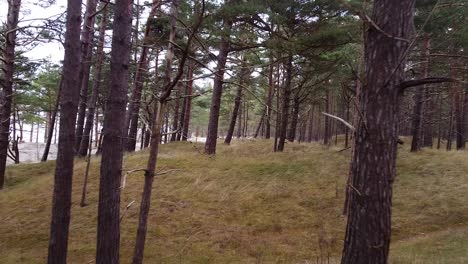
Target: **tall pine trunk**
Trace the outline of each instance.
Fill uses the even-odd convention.
[[[150,11],[146,25],[145,33],[143,41],[143,45],[138,63],[136,72],[135,77],[134,86],[131,97],[129,107],[127,114],[126,129],[125,133],[127,134],[126,145],[126,151],[131,152],[135,151],[136,147],[136,140],[138,128],[139,112],[141,104],[141,100],[145,77],[146,77],[148,70],[149,63],[148,59],[149,47],[148,39],[151,31],[150,23],[155,15],[159,7],[159,0],[153,0],[152,7]]]
[[[228,19],[224,19],[223,24],[224,28],[222,29],[225,31],[221,39],[219,51],[217,58],[217,66],[213,84],[213,93],[211,103],[208,125],[207,137],[206,140],[204,153],[211,155],[216,153],[216,149],[218,134],[218,127],[220,111],[224,77],[225,67],[229,50],[229,36],[232,26],[233,22]]]
[[[86,112],[88,96],[88,89],[89,83],[92,53],[92,45],[94,30],[94,25],[97,0],[87,0],[86,7],[86,11],[84,16],[84,20],[81,37],[82,52],[81,56],[80,79],[81,84],[79,104],[77,121],[75,134],[76,138],[74,147],[76,152],[78,152],[81,142],[81,138],[82,138]]]
[[[48,264],[63,264],[67,263],[67,252],[71,202],[73,169],[74,167],[74,157],[75,125],[77,109],[77,103],[79,99],[79,70],[81,57],[80,56],[80,41],[81,1],[72,0],[68,0],[67,9],[65,45],[65,52],[62,76],[62,89],[60,99],[60,129],[55,172],[54,177],[54,184],[49,244],[48,249]]]
[[[41,162],[43,162],[47,161],[52,141],[52,137],[54,132],[55,127],[56,119],[59,109],[60,97],[62,89],[62,82],[63,78],[61,78],[59,84],[55,105],[52,114],[51,118],[50,127],[48,131],[48,134],[44,150],[41,160]]]
[[[8,0],[8,10],[6,28],[5,45],[2,52],[3,68],[2,66],[3,76],[0,81],[1,86],[0,103],[0,190],[4,187],[6,163],[9,143],[10,120],[13,91],[14,59],[15,60],[16,31],[21,3],[21,0]]]
[[[131,46],[131,39],[133,0],[117,0],[114,7],[114,15],[110,71],[110,81],[104,116],[102,148],[102,156],[100,174],[97,238],[96,264],[100,264],[119,263],[120,237],[120,183],[122,172],[122,165],[124,145],[123,141],[125,121],[126,103],[128,87],[130,54]]]
[[[283,94],[281,110],[281,119],[279,137],[278,142],[277,151],[282,152],[284,149],[287,131],[290,102],[291,89],[292,79],[292,55],[289,55],[286,62],[285,67],[285,81],[283,85]]]
[[[92,132],[93,125],[98,125],[94,124],[96,104],[101,83],[101,77],[104,54],[103,50],[104,46],[105,36],[105,32],[107,24],[107,8],[104,3],[102,8],[104,8],[101,19],[97,51],[96,52],[96,61],[94,77],[92,92],[90,99],[88,103],[88,109],[86,117],[86,121],[78,153],[80,157],[85,157],[87,154],[89,146],[87,145],[92,144],[92,139],[90,139],[90,135]]]
[[[358,121],[351,167],[348,218],[342,257],[342,264],[365,263],[387,263],[390,243],[391,229],[392,184],[394,180],[396,171],[395,165],[396,161],[398,132],[398,114],[401,91],[400,85],[404,79],[404,72],[405,58],[409,45],[405,40],[410,39],[413,27],[414,4],[416,0],[404,0],[400,1],[386,0],[375,0],[371,18],[379,29],[370,25],[365,40],[364,60],[365,64],[365,82],[360,93],[359,109],[364,116]]]
[[[188,81],[187,83],[185,95],[187,96],[185,99],[185,106],[184,108],[185,110],[182,129],[182,141],[187,141],[190,136],[189,135],[189,129],[191,117],[192,100],[193,86],[193,74],[195,66],[191,63],[189,63],[187,69],[188,67],[187,76]]]

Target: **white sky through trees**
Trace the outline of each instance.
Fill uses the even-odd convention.
[[[22,27],[30,25],[39,25],[43,24],[43,19],[49,18],[49,17],[63,13],[66,9],[67,0],[55,0],[53,5],[49,5],[47,1],[23,0],[21,4],[21,10],[18,27]],[[26,56],[33,60],[38,60],[50,57],[49,61],[58,62],[63,59],[64,54],[64,50],[61,44],[56,41],[53,41],[49,43],[41,43],[32,49],[26,52]],[[0,0],[0,20],[2,24],[6,23],[8,7],[7,0]],[[26,47],[17,46],[17,50],[25,50]],[[46,7],[41,7],[40,5],[48,6]]]

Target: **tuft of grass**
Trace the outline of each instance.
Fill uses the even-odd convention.
[[[327,148],[318,144],[288,143],[285,153],[272,153],[272,141],[260,140],[246,142],[236,141],[230,146],[219,144],[216,156],[212,157],[201,154],[204,146],[187,143],[173,143],[162,146],[158,170],[180,169],[181,171],[160,175],[155,179],[145,253],[146,263],[310,263],[323,262],[338,263],[340,256],[346,220],[341,214],[344,197],[344,187],[349,165],[349,151],[338,152],[340,147]],[[393,229],[391,256],[393,263],[457,263],[468,258],[463,248],[468,239],[468,179],[468,153],[427,150],[412,155],[405,146],[399,150],[398,173],[394,188]],[[8,167],[7,187],[0,193],[0,258],[3,263],[40,263],[46,260],[53,182],[54,162]],[[88,206],[81,208],[79,204],[85,167],[84,160],[77,160],[75,164],[68,263],[92,263],[95,255],[95,243],[100,159],[94,158],[92,162],[88,187]],[[121,250],[122,263],[130,262],[135,238],[143,181],[143,171],[128,175],[126,188],[122,190],[122,200]],[[125,155],[124,171],[146,167],[147,151],[142,151]],[[133,201],[133,205],[127,211],[126,206]]]

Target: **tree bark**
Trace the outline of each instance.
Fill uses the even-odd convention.
[[[428,87],[424,86],[420,87],[417,87],[414,99],[413,117],[412,124],[412,137],[411,152],[415,152],[419,151],[424,144],[425,140],[424,141],[423,136],[432,138],[432,129],[428,130],[428,134],[424,133],[423,135],[423,127],[426,128],[428,127],[424,124],[425,116],[424,114],[428,112],[427,105],[428,102],[424,102],[427,98],[429,94]],[[427,78],[429,69],[429,56],[430,40],[427,36],[423,41],[422,47],[423,59],[425,61],[422,66],[423,78]],[[432,140],[429,141],[432,142]]]
[[[180,109],[180,98],[176,98],[174,104],[174,113],[173,117],[172,130],[175,131],[179,131],[180,127],[179,128]],[[177,86],[176,90],[174,91],[176,96],[176,97],[180,97],[181,88],[181,84],[179,83]],[[172,133],[171,136],[170,141],[172,142],[176,141],[178,132],[176,133]]]
[[[125,118],[129,73],[129,68],[131,45],[132,15],[133,4],[133,0],[117,0],[114,7],[114,16],[111,57],[110,70],[110,81],[106,103],[103,127],[102,156],[100,172],[98,215],[97,242],[96,263],[99,264],[119,263],[120,237],[120,183],[122,172],[122,165],[124,145],[123,139],[124,135]]]
[[[236,123],[236,121],[238,118],[239,109],[241,104],[242,98],[242,90],[243,90],[241,85],[239,85],[237,89],[236,97],[234,103],[234,105],[232,113],[230,120],[230,122],[226,137],[225,136],[224,144],[230,145],[233,136]],[[240,122],[239,125],[240,127]]]
[[[289,55],[286,62],[285,67],[285,81],[283,85],[283,93],[281,115],[281,124],[278,143],[277,150],[279,152],[283,152],[285,143],[288,123],[288,119],[290,104],[291,87],[292,79],[292,55]]]
[[[294,141],[296,137],[297,125],[298,125],[299,117],[300,101],[297,95],[296,95],[293,101],[292,114],[292,118],[289,132],[288,141],[293,142],[295,142]]]
[[[9,143],[9,138],[10,120],[13,91],[14,60],[15,59],[16,31],[21,3],[21,0],[8,0],[8,8],[6,28],[6,32],[8,32],[5,37],[5,44],[2,56],[4,61],[2,69],[3,73],[3,77],[0,81],[1,86],[0,103],[0,190],[3,188],[5,179],[5,174],[7,155]]]
[[[80,83],[78,70],[81,62],[80,51],[80,33],[81,11],[81,1],[68,0],[67,9],[65,44],[65,52],[62,77],[62,90],[60,98],[60,126],[59,139],[54,180],[54,185],[52,207],[52,212],[48,253],[48,264],[63,264],[67,263],[67,252],[71,202],[73,169],[74,167],[74,155],[75,127],[77,108],[77,103],[79,99],[79,87]]]
[[[53,112],[51,118],[50,127],[48,131],[48,134],[44,150],[41,160],[41,162],[43,162],[47,161],[50,148],[52,142],[52,138],[54,131],[56,120],[57,115],[59,110],[60,97],[62,89],[62,79],[64,78],[61,78],[59,84],[56,100]]]
[[[266,105],[267,109],[265,119],[265,137],[266,139],[270,139],[271,135],[271,126],[270,121],[271,123],[272,104],[274,87],[274,81],[273,77],[274,67],[273,63],[271,63],[269,69],[268,84],[268,90],[267,101]],[[270,63],[273,60],[271,59],[270,59]]]
[[[425,87],[425,105],[424,110],[423,139],[423,147],[428,147],[433,148],[433,121],[434,103],[432,97],[432,89],[429,87]],[[429,74],[430,58],[430,42],[431,40],[428,36],[424,41],[423,45],[424,49],[424,53],[425,57],[424,60],[427,61],[424,65],[423,72],[424,78],[427,78]]]
[[[140,108],[141,104],[141,99],[144,83],[148,70],[149,63],[148,58],[149,47],[148,40],[151,31],[150,22],[153,17],[154,17],[159,6],[159,0],[153,0],[152,7],[148,16],[143,43],[144,44],[142,48],[140,57],[137,66],[135,77],[134,86],[131,97],[130,102],[129,108],[127,113],[126,132],[128,131],[126,142],[126,151],[131,152],[135,151],[136,147],[136,138],[138,129],[139,113]]]
[[[371,18],[376,26],[369,25],[365,42],[365,82],[360,93],[360,110],[364,115],[358,122],[351,168],[349,207],[346,232],[341,263],[345,264],[362,263],[387,263],[390,243],[391,229],[392,184],[394,180],[396,171],[395,165],[396,161],[398,132],[398,111],[401,92],[400,85],[404,79],[404,72],[405,58],[409,45],[404,39],[410,39],[413,27],[414,4],[416,0],[404,0],[400,1],[386,0],[375,0]],[[396,37],[390,39],[387,34]]]
[[[191,117],[192,100],[193,86],[193,74],[195,66],[191,63],[189,63],[187,69],[188,67],[187,76],[188,81],[187,83],[185,95],[187,96],[185,99],[185,110],[183,122],[182,137],[182,141],[186,141],[189,137],[189,129]]]
[[[92,53],[92,46],[94,31],[94,25],[97,2],[96,0],[87,0],[86,5],[86,11],[84,17],[83,26],[81,36],[81,47],[82,45],[81,55],[80,80],[81,84],[79,104],[77,121],[75,134],[76,134],[75,146],[74,147],[75,151],[78,152],[80,147],[82,135],[83,135],[83,128],[85,120],[86,110],[87,106],[88,90],[89,83]]]
[[[212,97],[209,117],[207,137],[206,139],[204,152],[207,154],[212,155],[216,153],[216,149],[218,134],[218,128],[220,109],[223,86],[224,75],[227,58],[229,51],[229,36],[232,26],[233,22],[228,19],[224,19],[223,24],[225,32],[221,38],[220,46],[219,51],[217,58],[217,66],[216,73],[214,78],[213,87],[213,93]]]
[[[147,165],[145,173],[145,180],[140,209],[139,220],[132,264],[140,264],[143,262],[143,258],[146,236],[152,189],[158,157],[159,145],[161,141],[161,132],[164,115],[166,111],[167,100],[171,93],[173,88],[177,83],[182,74],[185,61],[187,54],[184,54],[179,63],[179,71],[173,81],[172,78],[172,66],[174,54],[174,47],[173,43],[175,39],[176,31],[176,23],[178,15],[179,5],[179,0],[172,0],[170,20],[170,31],[167,51],[166,54],[166,69],[164,81],[164,88],[157,105],[154,110],[154,118],[151,137],[150,151]],[[187,45],[189,46],[193,35],[190,35]]]
[[[103,2],[102,8],[104,8],[101,19],[97,51],[96,52],[96,62],[92,92],[90,99],[88,103],[88,110],[86,116],[86,121],[78,153],[79,157],[86,157],[88,150],[88,145],[93,143],[91,138],[90,140],[90,134],[92,134],[92,129],[94,124],[96,104],[97,102],[101,82],[102,68],[104,56],[104,52],[103,52],[105,37],[105,32],[107,25],[107,8]]]

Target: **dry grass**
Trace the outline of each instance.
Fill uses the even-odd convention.
[[[201,145],[177,143],[163,146],[159,170],[178,169],[183,170],[159,176],[155,182],[145,255],[146,263],[316,263],[317,259],[337,261],[341,250],[345,220],[341,214],[344,184],[349,162],[349,151],[337,152],[338,148],[327,149],[317,144],[288,144],[286,153],[271,153],[271,141],[237,142],[231,147],[220,145],[217,156],[212,158],[200,154]],[[413,155],[403,148],[400,153],[394,196],[392,262],[400,263],[464,263],[468,258],[462,247],[468,242],[468,153],[429,150]],[[54,162],[44,164],[12,166],[8,168],[7,188],[0,193],[0,259],[2,263],[44,263],[46,259]],[[95,253],[99,159],[93,159],[88,194],[89,207],[79,208],[79,202],[85,162],[77,160],[74,181],[72,219],[70,228],[69,263],[92,263]],[[142,171],[128,176],[127,186],[122,192],[122,208],[135,199],[135,204],[127,211],[122,222],[121,243],[122,263],[129,263],[133,249],[143,180]],[[125,170],[145,167],[147,152],[139,152],[126,156]]]

